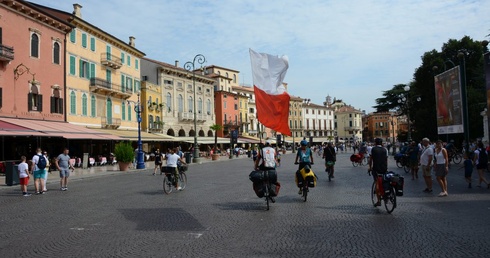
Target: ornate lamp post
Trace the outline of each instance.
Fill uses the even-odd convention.
[[[197,113],[195,109],[196,109],[196,87],[195,83],[196,79],[195,74],[195,66],[196,62],[201,65],[206,62],[205,58],[202,54],[198,54],[194,57],[193,62],[189,61],[184,64],[184,69],[185,69],[192,72],[193,86],[193,97],[194,95],[193,104],[194,108],[193,112],[194,122],[194,146],[193,159],[193,163],[197,163],[200,161],[199,154],[199,149],[197,141]]]
[[[134,111],[135,111],[137,115],[138,129],[138,139],[137,146],[138,144],[137,159],[137,164],[136,168],[139,169],[145,169],[145,165],[144,160],[142,148],[141,131],[141,121],[142,123],[141,112],[142,112],[140,100],[140,92],[137,93],[138,98],[137,102],[132,101],[128,100],[127,102],[128,104],[132,103],[135,104]]]

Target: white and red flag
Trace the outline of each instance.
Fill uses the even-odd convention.
[[[250,54],[252,70],[257,113],[257,118],[263,125],[284,135],[291,135],[288,121],[290,97],[283,85],[283,80],[289,67],[288,63],[288,59],[285,55],[280,57],[262,53],[258,53],[250,49]]]

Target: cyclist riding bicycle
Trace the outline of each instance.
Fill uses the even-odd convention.
[[[325,167],[326,167],[325,171],[328,172],[328,167],[331,167],[332,171],[331,176],[333,178],[334,171],[334,167],[336,160],[336,154],[335,149],[330,141],[327,145],[324,149],[322,158],[326,159],[325,160]]]
[[[179,160],[182,164],[186,164],[185,160],[178,155],[178,150],[177,148],[173,148],[168,155],[166,155],[164,159],[166,160],[167,164],[166,170],[166,174],[169,173],[174,173],[177,179],[178,177],[178,164]],[[182,190],[181,189],[178,185],[178,180],[176,180],[176,184],[175,186],[178,190]]]
[[[309,165],[314,164],[312,152],[310,148],[307,148],[308,143],[305,139],[300,142],[301,147],[297,152],[297,154],[295,160],[295,164],[299,164],[299,168],[298,169],[296,173],[296,177],[298,181],[302,184],[304,183],[304,180],[300,172],[306,165]],[[302,188],[298,186],[299,190],[298,194],[302,194]],[[299,159],[299,163],[298,162]]]
[[[388,162],[388,152],[386,148],[382,146],[382,138],[375,138],[375,144],[376,146],[372,148],[370,157],[369,162],[369,168],[368,172],[372,174],[373,178],[377,183],[376,185],[376,189],[377,201],[376,206],[381,206],[381,196],[378,190],[381,183],[382,185],[382,180],[378,180],[378,175],[382,175],[387,172]]]
[[[260,170],[264,171],[265,170],[274,170],[276,166],[277,158],[275,150],[270,146],[270,142],[266,141],[265,145],[266,146],[259,150],[257,158],[255,161],[255,165],[254,167],[257,171],[260,167]],[[262,159],[262,162],[259,167],[259,164]]]

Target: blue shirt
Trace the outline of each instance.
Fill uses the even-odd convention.
[[[298,150],[297,155],[299,157],[299,161],[301,162],[308,163],[310,162],[311,149],[310,148],[306,148],[304,152],[303,151],[302,149]]]

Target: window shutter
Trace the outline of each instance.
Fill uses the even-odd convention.
[[[32,93],[28,93],[28,104],[27,102],[28,106],[28,111],[32,111]]]
[[[125,62],[125,56],[123,52],[121,52],[121,59],[123,65]]]
[[[82,35],[82,47],[86,48],[87,46],[87,36],[84,32]]]
[[[89,78],[94,78],[96,77],[95,72],[95,65],[94,63],[90,63],[90,74]]]
[[[77,42],[76,41],[76,31],[77,30],[73,29],[72,30],[70,33],[70,41],[73,43]]]
[[[70,73],[71,75],[75,75],[76,73],[76,58],[74,56],[70,56]]]
[[[42,102],[42,95],[40,94],[37,95],[38,100],[37,107],[37,111],[42,112],[43,103]]]
[[[123,75],[121,75],[121,88],[122,92],[125,92],[125,76]]]
[[[56,108],[57,102],[55,97],[50,97],[50,113],[56,113]]]
[[[90,40],[91,44],[91,50],[94,51],[95,51],[95,38],[93,37],[92,36]]]
[[[79,63],[79,76],[82,77],[83,77],[83,62],[80,58]]]
[[[63,106],[63,98],[59,98],[57,99],[58,103],[57,102],[58,106],[58,112],[56,113],[62,114],[64,113]]]

